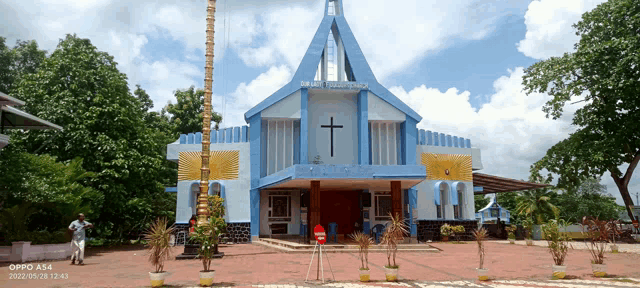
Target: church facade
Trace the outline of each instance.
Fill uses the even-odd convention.
[[[319,224],[328,229],[331,222],[337,224],[337,234],[347,235],[357,230],[367,233],[388,221],[390,213],[401,214],[411,229],[411,236],[423,240],[433,238],[443,223],[476,227],[472,171],[482,169],[479,149],[472,147],[470,139],[416,128],[422,118],[377,81],[343,15],[341,0],[327,0],[324,17],[292,80],[263,101],[245,113],[246,126],[222,129],[211,133],[210,193],[219,195],[225,199],[229,238],[241,243],[260,237],[279,235],[311,235],[314,226]],[[196,210],[200,172],[201,132],[184,135],[167,147],[167,159],[179,163],[178,185],[165,190],[177,193],[176,225],[186,225]]]

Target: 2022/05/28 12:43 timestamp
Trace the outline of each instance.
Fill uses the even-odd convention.
[[[68,279],[68,273],[9,273],[9,279],[12,280],[47,280]]]

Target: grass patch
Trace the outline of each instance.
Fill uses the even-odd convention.
[[[467,244],[467,242],[461,241],[448,241],[443,243],[452,244]]]
[[[611,279],[611,281],[622,282],[627,283],[640,284],[640,282],[631,280],[629,279],[621,279],[617,278],[615,279]]]

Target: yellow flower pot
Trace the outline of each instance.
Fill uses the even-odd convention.
[[[205,287],[212,286],[213,284],[215,271],[200,271],[200,285]]]
[[[489,279],[488,274],[488,269],[486,268],[476,268],[477,273],[478,277],[478,280],[483,281],[487,281]]]
[[[559,279],[564,279],[566,275],[566,266],[564,265],[553,265],[552,268],[552,276]]]
[[[359,278],[361,282],[366,282],[370,281],[370,270],[368,269],[364,269],[359,270]]]
[[[164,282],[166,274],[165,272],[156,273],[152,272],[149,272],[151,284],[152,287],[162,287],[164,284]]]
[[[385,267],[386,271],[385,273],[386,279],[386,281],[397,281],[398,273],[398,268],[389,268]]]
[[[592,271],[594,276],[597,277],[603,277],[607,275],[607,268],[606,264],[592,264]]]

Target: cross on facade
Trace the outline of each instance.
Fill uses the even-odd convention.
[[[321,125],[321,128],[330,128],[331,132],[330,132],[331,150],[331,157],[333,157],[333,150],[334,152],[333,145],[333,129],[336,128],[343,128],[343,125],[333,125],[333,117],[330,117],[330,125]]]

